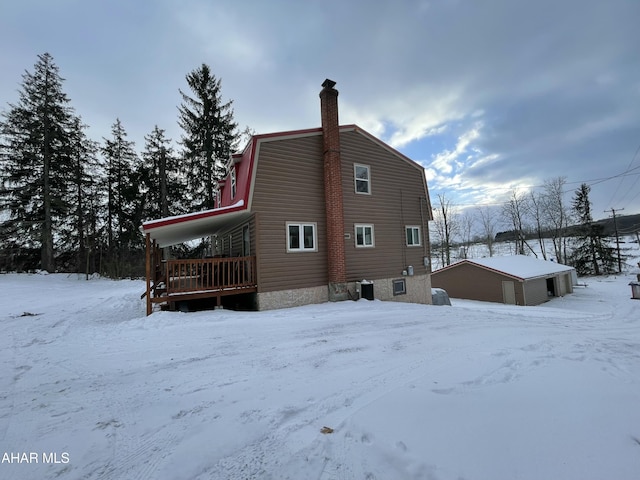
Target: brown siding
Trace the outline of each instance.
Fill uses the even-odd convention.
[[[420,168],[400,158],[360,133],[352,131],[341,133],[341,146],[344,204],[345,232],[351,236],[345,240],[347,271],[347,281],[370,280],[395,277],[400,278],[404,269],[411,264],[416,275],[428,273],[422,258],[428,257],[428,215],[423,174]],[[327,267],[325,202],[323,182],[322,135],[315,135],[261,142],[257,164],[256,177],[251,209],[257,215],[257,267],[260,292],[266,292],[324,285],[328,283]],[[285,225],[287,221],[316,223],[318,252],[287,253]],[[370,165],[372,195],[355,194],[353,163]],[[355,248],[355,223],[373,224],[374,228],[375,248]],[[406,247],[405,225],[421,226],[421,247]]]
[[[289,289],[327,285],[327,266],[322,154],[322,135],[317,135],[261,142],[259,148],[255,184],[251,209],[258,217],[258,247],[257,270],[259,277],[259,293]],[[316,223],[317,252],[287,253],[285,224],[290,221]]]
[[[224,248],[222,253],[225,255],[229,255],[229,236],[232,235],[231,257],[242,256],[243,242],[242,234],[244,226],[249,225],[250,241],[250,251],[249,255],[256,255],[255,243],[256,239],[255,234],[256,230],[255,221],[255,214],[249,220],[240,224],[236,225],[229,229],[217,233],[222,242]]]
[[[451,298],[458,298],[503,303],[502,281],[514,281],[516,304],[520,305],[524,305],[523,286],[522,282],[495,272],[464,263],[443,270],[434,272],[431,277],[432,281],[432,287],[445,289]]]
[[[396,276],[400,277],[404,269],[409,265],[413,266],[415,275],[428,273],[423,257],[429,258],[428,245],[428,204],[425,200],[425,188],[423,174],[419,168],[409,163],[356,131],[349,131],[341,133],[341,145],[345,224],[345,233],[351,236],[345,240],[348,282],[366,279],[371,280]],[[361,164],[370,166],[370,182],[371,194],[356,194],[354,183],[354,164]],[[373,224],[375,248],[356,248],[354,224]],[[405,229],[407,225],[421,226],[421,246],[407,247]]]

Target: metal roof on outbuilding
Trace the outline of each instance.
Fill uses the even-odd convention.
[[[434,274],[446,270],[454,268],[463,264],[470,264],[508,276],[518,280],[523,281],[544,277],[574,270],[572,267],[554,262],[523,255],[511,255],[513,256],[491,257],[476,259],[466,259],[435,271]]]

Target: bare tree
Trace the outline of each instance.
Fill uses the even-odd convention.
[[[435,212],[434,219],[435,233],[440,244],[440,251],[442,266],[451,265],[451,250],[453,238],[457,234],[459,227],[458,215],[450,200],[443,194],[438,194],[438,205],[434,208]]]
[[[525,228],[524,228],[527,209],[527,198],[525,194],[521,193],[514,189],[509,199],[503,206],[502,214],[505,219],[512,228],[516,247],[516,253],[524,256],[526,243],[524,234]]]
[[[478,207],[478,210],[482,226],[483,237],[488,249],[490,258],[494,253],[493,247],[496,234],[497,225],[497,221],[495,213],[496,212],[489,207],[486,206],[482,207]]]
[[[544,240],[544,231],[545,229],[543,217],[543,208],[545,200],[544,195],[539,192],[531,191],[529,197],[528,206],[528,211],[529,217],[533,220],[538,241],[544,260],[547,260],[546,250]]]
[[[464,259],[469,258],[468,254],[470,246],[472,242],[472,233],[475,221],[473,216],[466,212],[459,216],[459,234],[462,245],[461,253],[460,257]]]
[[[559,263],[566,263],[567,256],[566,247],[565,231],[569,221],[569,211],[564,198],[564,188],[566,184],[566,177],[557,177],[544,181],[544,196],[543,215],[545,222],[549,225],[556,258]]]

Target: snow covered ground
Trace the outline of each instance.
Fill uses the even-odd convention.
[[[0,453],[1,479],[318,479],[541,480],[638,479],[640,474],[640,300],[630,300],[632,273],[587,281],[588,286],[538,307],[518,307],[452,299],[453,306],[427,306],[364,300],[257,313],[220,310],[196,313],[160,312],[144,317],[143,281],[85,280],[65,275],[0,275]]]

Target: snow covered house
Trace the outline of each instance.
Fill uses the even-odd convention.
[[[431,302],[428,222],[432,217],[424,168],[355,125],[340,126],[338,122],[338,92],[333,81],[326,79],[320,92],[321,128],[254,135],[242,153],[234,155],[229,163],[227,179],[220,183],[219,200],[213,210],[148,221],[141,226],[147,241],[147,313],[151,312],[154,304],[175,305],[177,301],[215,297],[218,304],[242,302],[246,306],[260,310],[358,298],[362,279],[375,298],[423,303]],[[210,258],[182,260],[162,258],[162,247],[210,236],[215,247]]]
[[[518,305],[537,305],[545,302],[551,297],[572,293],[576,269],[572,267],[523,255],[493,257],[469,260],[463,260],[433,272],[431,277],[433,287],[445,289],[450,297]]]

